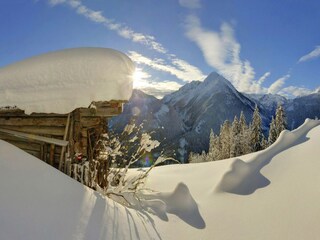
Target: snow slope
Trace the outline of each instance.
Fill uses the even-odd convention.
[[[142,219],[147,218],[143,215],[138,215],[134,210],[126,208],[111,200],[104,198],[99,194],[77,182],[55,169],[32,156],[1,140],[0,147],[0,239],[21,240],[47,240],[98,239],[151,239],[142,223]],[[155,234],[151,224],[145,228],[152,234]]]
[[[0,106],[13,106],[15,105],[29,113],[34,112],[44,112],[67,113],[78,107],[88,107],[92,101],[107,100],[128,100],[132,92],[132,75],[135,68],[133,62],[124,54],[116,50],[104,48],[73,48],[49,53],[37,56],[0,68]]]
[[[320,214],[319,200],[320,168],[320,121],[308,120],[300,128],[290,132],[285,130],[276,142],[266,150],[236,158],[207,163],[163,166],[152,170],[143,190],[138,193],[140,197],[139,208],[127,208],[111,200],[107,199],[67,177],[61,173],[31,156],[4,142],[0,142],[0,239],[170,239],[320,239],[320,231],[318,221]],[[134,174],[141,171],[133,171]]]

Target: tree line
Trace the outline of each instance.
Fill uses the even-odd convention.
[[[235,157],[262,150],[274,143],[283,130],[287,129],[286,116],[283,107],[280,105],[277,107],[275,117],[273,115],[270,125],[268,138],[265,137],[262,130],[262,121],[257,104],[252,117],[252,121],[248,124],[244,115],[243,111],[241,111],[239,119],[236,115],[232,123],[227,119],[221,126],[219,135],[217,135],[211,130],[210,134],[209,149],[207,154],[204,150],[201,154],[191,152],[189,156],[189,163],[212,161]]]

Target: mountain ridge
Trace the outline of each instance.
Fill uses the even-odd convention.
[[[316,110],[312,106],[312,111],[302,114],[301,118],[296,118],[294,109],[300,109],[301,104],[309,101],[307,97],[302,98],[295,101],[286,99],[277,95],[262,95],[250,96],[250,94],[244,94],[236,90],[234,86],[226,79],[217,73],[213,72],[202,82],[198,81],[193,81],[183,86],[178,90],[165,96],[163,99],[158,99],[139,90],[134,90],[131,98],[124,108],[124,112],[111,120],[113,130],[120,132],[133,116],[137,124],[143,124],[144,131],[153,132],[153,137],[160,141],[163,149],[177,150],[176,157],[183,162],[187,158],[190,151],[195,152],[200,152],[208,149],[210,129],[219,134],[221,124],[226,120],[233,121],[235,116],[240,116],[240,112],[243,111],[248,124],[251,120],[255,105],[258,105],[260,111],[264,133],[268,132],[269,124],[276,107],[279,103],[283,104],[285,109],[288,113],[289,118],[298,120],[288,121],[288,125],[291,129],[304,121],[305,117],[314,118],[313,113]]]

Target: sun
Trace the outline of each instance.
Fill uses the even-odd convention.
[[[142,70],[141,68],[136,68],[132,76],[133,82],[133,88],[140,89],[146,87],[147,83],[146,79],[150,77],[150,75]]]

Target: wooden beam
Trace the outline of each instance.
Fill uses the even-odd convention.
[[[11,130],[21,132],[33,134],[38,135],[44,135],[59,136],[62,138],[64,134],[64,127],[50,127],[32,126],[14,126],[0,125],[0,128],[3,129]]]
[[[59,163],[59,169],[61,172],[62,168],[63,161],[64,159],[65,161],[64,155],[66,147],[64,146],[62,146],[62,147]],[[63,140],[66,141],[69,129],[70,121],[70,114],[69,112],[67,119],[65,131],[64,135]],[[65,162],[64,160],[64,165],[65,163]]]
[[[54,156],[55,146],[56,145],[52,144],[50,146],[50,152],[49,163],[52,167],[54,164]]]
[[[12,117],[6,117],[0,116],[0,125],[11,126],[20,126],[18,127],[25,126],[33,126],[52,127],[65,127],[67,117],[50,117],[52,116],[38,118],[40,117],[18,117],[20,116]]]
[[[13,135],[13,136],[24,139],[34,140],[47,143],[56,145],[61,146],[66,146],[68,145],[68,141],[52,138],[45,137],[37,135],[26,133],[16,131],[0,128],[0,132],[1,132]]]

